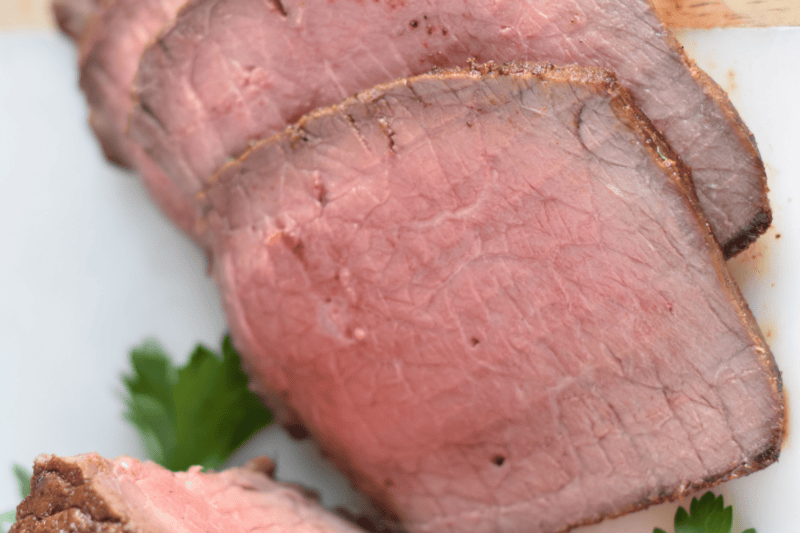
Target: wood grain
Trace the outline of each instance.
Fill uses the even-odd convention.
[[[0,0],[0,31],[6,31],[40,29],[48,29],[55,28],[50,10],[50,0]]]
[[[800,0],[652,0],[658,12],[667,25],[678,28],[707,28],[723,26],[800,26]],[[49,7],[50,0],[0,0],[0,31],[36,29],[49,29],[54,27]]]
[[[669,26],[679,28],[708,28],[724,26],[793,26],[800,25],[800,0],[652,0],[663,21]]]

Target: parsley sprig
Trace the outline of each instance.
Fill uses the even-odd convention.
[[[14,464],[12,471],[17,481],[20,494],[23,499],[29,495],[30,493],[31,472],[24,467],[18,464]]]
[[[131,352],[132,373],[122,377],[127,392],[125,417],[138,428],[149,458],[174,472],[184,470],[193,465],[200,465],[206,468],[219,469],[232,454],[256,433],[272,422],[272,414],[247,387],[248,380],[241,368],[240,359],[229,338],[224,337],[221,356],[202,345],[197,345],[186,366],[176,367],[161,347],[155,341],[147,341]]]
[[[693,497],[688,513],[683,507],[679,507],[675,515],[674,525],[675,533],[731,533],[733,521],[733,511],[732,506],[724,507],[723,496],[716,497],[710,490],[699,499]],[[741,533],[756,533],[755,529],[751,528]],[[653,533],[667,533],[663,530],[656,528]]]
[[[16,518],[16,510],[11,510],[5,513],[0,514],[0,531],[5,531],[15,522]]]
[[[17,481],[21,498],[23,499],[30,494],[30,485],[31,473],[19,464],[15,464],[12,469],[13,474]],[[16,510],[10,510],[10,511],[0,514],[0,532],[5,532],[16,521]]]

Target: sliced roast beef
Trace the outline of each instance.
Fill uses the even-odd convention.
[[[256,145],[243,158],[226,166],[204,193],[203,206],[218,280],[231,332],[257,388],[285,401],[356,484],[413,533],[535,533],[560,531],[639,508],[764,467],[776,459],[782,432],[781,380],[763,338],[724,264],[722,253],[705,222],[683,164],[608,71],[521,64],[468,71],[450,70],[392,82],[305,117],[282,133]]]
[[[357,2],[350,0],[192,0],[142,58],[136,90],[140,101],[133,114],[131,133],[186,195],[194,195],[205,179],[230,157],[242,153],[250,141],[279,132],[288,123],[321,105],[331,105],[360,90],[401,77],[422,73],[436,66],[465,66],[471,57],[479,61],[526,60],[605,67],[616,72],[622,83],[633,92],[642,108],[693,170],[700,203],[727,254],[736,253],[766,228],[770,221],[763,167],[753,140],[723,92],[684,55],[681,47],[658,20],[648,0],[558,1],[519,0],[454,2],[450,0]]]
[[[254,463],[244,468],[235,468],[220,472],[202,473],[197,466],[187,472],[173,473],[151,462],[143,463],[127,456],[111,461],[94,454],[66,458],[44,455],[36,458],[31,495],[17,508],[17,522],[9,533],[58,533],[67,531],[85,533],[241,533],[256,531],[268,531],[276,533],[358,533],[360,529],[330,513],[300,494],[294,487],[274,482]]]
[[[127,122],[132,104],[130,91],[142,52],[161,27],[173,17],[185,0],[109,0],[98,7],[92,15],[92,21],[81,40],[80,53],[80,86],[86,95],[90,110],[90,123],[108,159],[122,166],[137,168],[150,195],[168,217],[190,236],[195,234],[194,228],[195,220],[193,199],[174,187],[167,176],[147,155],[137,143],[131,142],[127,135]]]
[[[193,200],[174,187],[162,170],[152,162],[139,145],[130,141],[127,136],[127,121],[131,106],[130,88],[143,50],[165,23],[172,18],[185,0],[53,0],[52,8],[62,31],[78,42],[80,53],[80,83],[90,107],[90,123],[107,158],[120,166],[136,168],[141,174],[149,193],[164,213],[189,235],[194,235],[194,213]]]
[[[142,53],[163,26],[172,19],[185,0],[112,0],[103,4],[96,12],[92,23],[81,43],[80,56],[80,85],[86,96],[91,111],[90,122],[108,159],[123,166],[135,166],[137,146],[127,138],[127,121],[132,105],[130,91]]]
[[[93,13],[97,10],[100,4],[100,0],[53,0],[52,5],[52,9],[55,20],[62,32],[75,41],[79,41],[86,31]]]

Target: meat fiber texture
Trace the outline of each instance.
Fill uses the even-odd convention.
[[[172,19],[185,0],[161,0],[157,2],[150,0],[113,0],[96,8],[93,13],[91,23],[81,39],[80,50],[81,86],[85,93],[92,112],[90,121],[109,159],[123,166],[134,166],[135,158],[131,152],[134,148],[126,137],[127,121],[132,104],[130,95],[131,87],[142,52],[155,36],[158,30]]]
[[[764,169],[753,140],[722,90],[685,56],[682,49],[658,19],[648,0],[563,0],[444,1],[422,2],[416,0],[368,2],[317,0],[191,0],[142,56],[136,87],[137,101],[130,124],[130,134],[167,174],[176,195],[194,196],[206,179],[231,157],[240,155],[251,141],[271,135],[319,106],[335,104],[358,91],[402,77],[423,73],[434,67],[467,66],[468,60],[503,62],[521,60],[604,67],[614,71],[687,164],[691,166],[700,203],[727,256],[738,252],[767,228],[771,220]]]
[[[81,533],[247,533],[255,531],[275,533],[363,533],[359,528],[326,511],[314,502],[301,495],[295,488],[275,482],[254,467],[234,468],[220,472],[201,472],[200,467],[194,467],[186,472],[173,473],[152,462],[142,462],[130,457],[121,457],[112,461],[95,454],[86,454],[73,457],[39,456],[35,462],[31,494],[17,508],[17,521],[9,533],[58,533],[66,531]]]
[[[378,86],[336,106],[314,112],[225,167],[204,193],[203,208],[214,259],[213,272],[222,293],[230,331],[256,387],[266,396],[283,400],[360,489],[413,533],[551,533],[618,515],[762,468],[777,459],[783,419],[780,378],[761,333],[725,267],[722,254],[700,211],[685,167],[608,71],[519,64],[433,73]]]

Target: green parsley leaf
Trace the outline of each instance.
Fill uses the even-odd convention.
[[[26,498],[30,493],[30,487],[31,473],[19,464],[15,464],[12,468],[12,471],[18,483],[20,494],[22,499]],[[0,514],[0,532],[5,533],[16,520],[16,510],[13,510]]]
[[[241,361],[227,336],[222,343],[222,356],[201,345],[197,346],[185,366],[177,368],[158,344],[152,341],[146,342],[131,352],[132,373],[122,377],[127,391],[125,417],[138,428],[149,458],[174,472],[184,470],[193,465],[200,465],[206,468],[220,469],[228,458],[249,439],[273,420],[271,413],[247,387],[248,380],[241,368]]]
[[[27,497],[30,493],[31,472],[19,464],[15,464],[12,469],[18,484],[20,494],[23,499]]]
[[[0,515],[0,531],[7,532],[6,524],[9,528],[16,520],[16,510],[12,510],[7,512]]]
[[[682,506],[676,511],[674,523],[675,533],[731,533],[733,521],[733,511],[732,506],[725,507],[722,496],[716,497],[710,490],[699,499],[693,497],[688,513]],[[755,529],[751,528],[742,533],[756,533]],[[653,533],[667,533],[663,530],[656,528]]]

